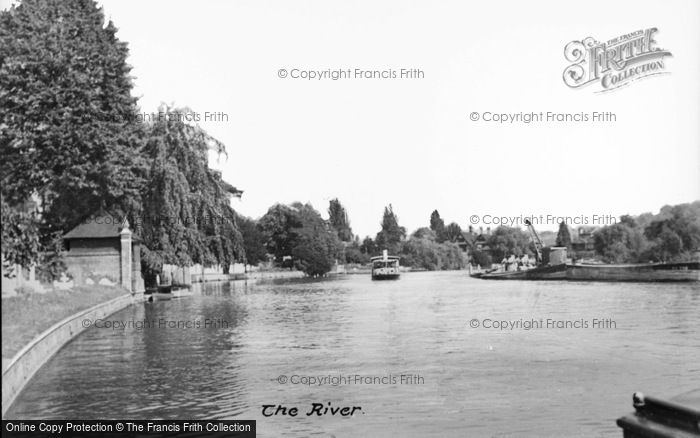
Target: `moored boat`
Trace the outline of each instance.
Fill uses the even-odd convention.
[[[574,281],[624,281],[647,282],[671,282],[700,281],[700,262],[688,262],[684,263],[662,263],[618,265],[606,264],[566,264],[566,279]]]
[[[158,301],[169,300],[186,296],[192,295],[192,293],[189,289],[189,286],[183,285],[174,285],[169,284],[165,285],[159,285],[155,287],[147,287],[144,294],[145,294],[149,302]]]
[[[617,419],[616,423],[623,431],[623,437],[628,438],[667,437],[695,437],[700,436],[700,390],[694,390],[674,398],[669,401],[645,396],[641,393],[637,392],[633,394],[633,402],[634,412]]]
[[[567,254],[566,247],[545,247],[530,222],[526,222],[536,249],[536,267],[528,267],[521,264],[505,261],[499,268],[484,272],[470,273],[471,277],[483,279],[518,280],[553,280],[586,281],[637,282],[679,282],[700,281],[700,262],[632,264],[577,264],[567,263]]]
[[[551,265],[539,266],[529,269],[514,270],[510,271],[506,270],[505,271],[497,270],[471,274],[472,277],[476,278],[500,280],[566,280],[566,264],[560,264],[558,265]]]

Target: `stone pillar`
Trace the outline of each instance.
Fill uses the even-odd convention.
[[[120,238],[121,246],[120,257],[121,285],[130,292],[132,292],[132,234],[130,230],[128,221],[124,221],[124,226],[120,233]]]
[[[145,290],[143,277],[141,271],[140,248],[140,243],[132,238],[133,245],[132,246],[132,293],[143,293]]]

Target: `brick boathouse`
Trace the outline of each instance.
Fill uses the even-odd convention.
[[[130,230],[128,221],[119,219],[103,210],[86,220],[63,236],[65,251],[65,259],[68,275],[72,277],[76,285],[105,284],[118,284],[133,293],[141,293],[145,290],[143,277],[141,273],[140,251],[141,239]]]

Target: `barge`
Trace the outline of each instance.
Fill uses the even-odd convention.
[[[470,276],[482,279],[507,280],[553,280],[586,281],[631,282],[700,282],[700,262],[629,264],[579,264],[567,263],[567,247],[544,247],[530,221],[526,222],[536,249],[536,266],[529,266],[518,262],[511,256],[512,261],[503,263],[499,268],[483,272],[471,272],[470,266]]]

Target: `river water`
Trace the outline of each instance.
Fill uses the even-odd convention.
[[[195,296],[169,301],[134,305],[108,318],[128,327],[115,330],[102,320],[65,347],[40,370],[7,413],[6,418],[41,419],[186,419],[236,418],[258,420],[258,436],[622,436],[614,421],[631,410],[631,395],[635,391],[666,398],[700,387],[700,290],[693,284],[639,284],[491,281],[471,279],[463,272],[405,274],[399,281],[373,282],[365,275],[352,275],[326,280],[289,280],[276,282],[207,284]],[[306,415],[313,403],[336,406],[360,406],[351,417]],[[263,416],[263,404],[299,408],[298,416]],[[326,379],[310,386],[308,376]],[[492,321],[511,321],[502,330]]]

